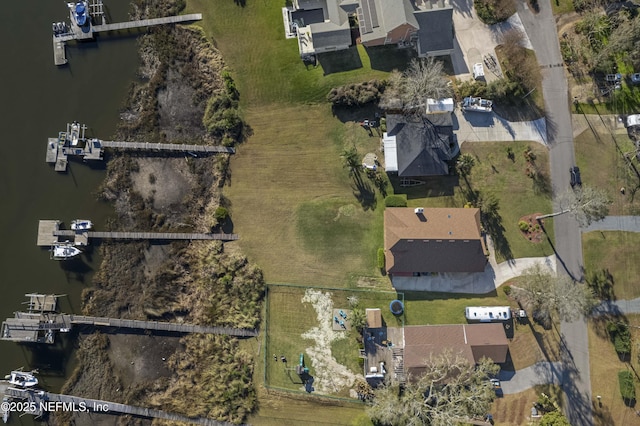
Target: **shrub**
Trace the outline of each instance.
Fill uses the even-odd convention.
[[[512,292],[512,287],[509,285],[504,285],[503,288],[503,290],[506,296],[509,296]]]
[[[214,213],[214,218],[219,222],[221,222],[227,219],[229,215],[228,210],[224,207],[221,206],[217,207]]]
[[[526,232],[529,230],[529,226],[530,227],[528,222],[522,220],[518,222],[518,226],[519,228],[522,232]]]
[[[607,330],[614,345],[614,347],[619,356],[623,357],[630,355],[631,351],[631,337],[630,332],[626,324],[612,321],[607,324]]]
[[[370,80],[372,81],[355,84],[351,84],[331,89],[327,96],[327,100],[335,106],[352,106],[363,105],[372,102],[377,102],[380,98],[381,92],[382,94],[387,83],[377,80]]]
[[[627,370],[623,370],[618,373],[620,392],[623,398],[627,404],[631,401],[635,400],[635,387],[633,377],[631,372]]]
[[[477,14],[480,20],[489,25],[495,24],[506,20],[516,12],[516,6],[514,0],[474,0],[474,5]]]
[[[406,207],[407,205],[407,201],[406,194],[392,194],[394,195],[390,195],[385,198],[385,206],[388,207]]]
[[[377,252],[377,266],[379,269],[383,269],[385,266],[385,259],[384,248],[379,248]]]

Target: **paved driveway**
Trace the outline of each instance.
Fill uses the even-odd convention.
[[[449,273],[432,276],[408,277],[393,277],[392,282],[394,288],[399,291],[423,291],[476,294],[484,294],[494,291],[502,284],[518,276],[522,275],[523,271],[537,264],[541,265],[553,275],[557,274],[555,256],[515,259],[497,264],[490,238],[488,238],[487,243],[490,253],[490,259],[483,273]]]
[[[498,116],[494,113],[466,112],[456,109],[454,113],[454,130],[460,146],[465,142],[482,141],[534,141],[546,145],[547,141],[547,130],[545,117],[534,121],[512,122],[508,121]]]
[[[563,366],[561,362],[540,362],[529,367],[516,371],[501,370],[498,377],[501,382],[501,389],[503,394],[513,394],[521,392],[537,385],[548,384],[559,384],[562,382]]]
[[[454,51],[451,57],[453,63],[454,73],[457,77],[463,80],[472,78],[471,71],[473,64],[483,61],[484,56],[490,54],[495,55],[495,47],[499,42],[501,34],[513,28],[521,29],[524,33],[523,25],[519,16],[515,14],[505,22],[490,26],[481,22],[477,17],[472,0],[453,0],[453,19],[456,36],[454,40]],[[487,81],[495,80],[501,72],[493,73],[485,67],[485,76]],[[531,48],[531,43],[525,37],[525,47]]]

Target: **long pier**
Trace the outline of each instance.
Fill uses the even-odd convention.
[[[105,141],[95,138],[84,138],[85,126],[75,122],[67,125],[67,130],[59,133],[57,138],[47,138],[46,162],[55,164],[54,169],[59,172],[66,172],[69,157],[78,157],[85,161],[103,161],[103,148],[129,150],[163,151],[174,152],[183,152],[196,157],[200,154],[235,154],[235,149],[231,147],[212,145],[181,144],[115,141]]]
[[[119,231],[109,232],[87,231],[61,230],[60,227],[61,222],[57,220],[39,220],[37,240],[37,246],[44,247],[49,247],[57,243],[65,241],[69,241],[79,246],[88,246],[90,238],[101,239],[132,240],[183,240],[187,241],[204,240],[234,241],[239,239],[238,234],[214,233],[143,232],[123,232]]]
[[[139,20],[108,24],[104,23],[104,15],[101,11],[102,5],[100,0],[97,4],[92,4],[91,7],[96,10],[100,9],[100,13],[92,11],[92,15],[95,19],[99,14],[102,19],[103,23],[98,25],[90,25],[86,31],[76,25],[73,12],[70,8],[70,24],[66,33],[54,33],[52,39],[54,54],[54,61],[55,65],[63,65],[69,62],[67,61],[65,47],[66,42],[74,40],[90,40],[94,38],[96,33],[100,33],[123,30],[149,27],[152,26],[190,22],[197,21],[202,19],[202,14],[190,14],[151,19]]]
[[[152,232],[122,232],[118,231],[112,232],[103,232],[90,231],[81,233],[88,238],[107,239],[149,240],[210,240],[233,241],[239,238],[237,234],[233,234],[189,233],[174,233]],[[78,232],[71,230],[58,230],[51,233],[56,237],[74,237],[78,235]]]
[[[74,325],[88,325],[98,327],[104,327],[185,333],[227,335],[237,337],[254,337],[258,336],[258,331],[253,329],[245,329],[165,322],[122,319],[68,314],[49,313],[15,312],[13,318],[7,318],[2,324],[0,339],[17,342],[42,343],[54,344],[54,332],[69,332]]]
[[[127,150],[168,151],[182,152],[205,153],[223,153],[234,154],[236,150],[232,147],[205,145],[183,144],[161,143],[131,142],[116,141],[100,141],[102,147]]]
[[[182,415],[159,410],[123,404],[107,401],[84,398],[70,395],[59,394],[36,390],[17,389],[9,386],[4,392],[5,395],[31,404],[37,410],[29,414],[42,415],[52,411],[56,411],[65,409],[77,411],[84,411],[107,414],[113,414],[117,413],[148,418],[155,418],[201,425],[214,426],[232,426],[234,424],[201,417],[195,418],[189,417]]]

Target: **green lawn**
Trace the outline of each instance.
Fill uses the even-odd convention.
[[[597,231],[583,234],[583,254],[587,281],[594,282],[594,272],[600,275],[598,281],[606,293],[611,292],[616,299],[632,299],[640,296],[640,290],[637,277],[640,273],[640,254],[638,250],[640,243],[640,234],[628,232],[601,232]]]
[[[511,258],[546,256],[554,253],[547,239],[541,243],[532,243],[523,237],[517,226],[518,220],[525,215],[535,213],[551,213],[551,206],[548,165],[548,151],[537,143],[517,142],[508,143],[500,142],[470,142],[463,145],[461,150],[474,156],[475,164],[467,183],[463,179],[459,181],[457,177],[442,177],[431,180],[428,184],[409,188],[396,188],[396,192],[407,193],[410,207],[464,207],[473,191],[479,191],[482,198],[496,197],[499,206],[496,226],[493,235],[497,248],[496,254],[498,262]],[[537,184],[525,174],[526,162],[523,154],[526,147],[530,147],[536,155],[536,161],[544,177]],[[545,228],[549,237],[553,242],[553,227],[548,224]],[[514,154],[513,162],[507,156],[507,147],[511,147]]]
[[[451,293],[413,292],[404,292],[406,312],[405,313],[405,320],[407,325],[457,324],[466,323],[465,314],[465,307],[470,306],[506,306],[513,305],[514,309],[518,305],[508,300],[503,291],[498,291],[483,295]]]
[[[634,194],[640,187],[640,178],[627,164],[621,153],[633,152],[633,144],[626,134],[616,134],[615,139],[619,148],[613,142],[611,134],[594,134],[591,130],[587,130],[575,138],[576,161],[581,170],[582,180],[584,184],[598,187],[607,191],[612,202],[609,215],[640,215],[640,194]],[[626,191],[625,196],[620,193],[620,187],[625,187]],[[588,120],[595,120],[591,116]]]
[[[285,39],[282,13],[283,1],[279,4],[265,1],[247,1],[245,7],[240,7],[232,0],[188,0],[186,13],[203,13],[203,20],[199,23],[221,52],[237,83],[241,96],[242,105],[258,106],[275,102],[298,102],[305,103],[322,101],[332,87],[376,78],[383,79],[392,68],[405,68],[412,53],[411,49],[399,50],[393,48],[365,49],[361,46],[319,56],[320,65],[316,67],[304,65],[300,58],[296,39]]]
[[[316,313],[312,305],[301,301],[305,293],[306,287],[268,285],[268,311],[266,327],[267,343],[264,352],[267,356],[266,384],[271,387],[295,390],[301,390],[302,384],[294,371],[288,371],[283,363],[273,361],[273,354],[287,356],[290,368],[295,366],[300,353],[304,353],[306,348],[314,345],[313,341],[300,337],[304,332],[318,326]],[[384,323],[390,326],[402,326],[402,317],[396,318],[389,312],[389,303],[399,296],[392,292],[369,291],[329,290],[316,288],[325,292],[331,292],[334,309],[350,309],[346,297],[356,295],[359,300],[359,305],[362,309],[371,308],[381,308]],[[347,338],[332,342],[332,354],[336,360],[356,374],[361,374],[362,370],[358,362],[359,353],[355,330],[344,332]],[[305,353],[305,363],[313,377],[316,368]],[[344,390],[338,396],[348,397],[348,390]]]
[[[554,15],[558,15],[568,13],[570,13],[575,11],[574,5],[572,0],[551,0],[552,11]]]

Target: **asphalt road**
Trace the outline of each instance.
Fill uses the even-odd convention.
[[[570,110],[571,102],[568,98],[568,87],[557,35],[557,31],[549,0],[539,1],[540,11],[536,16],[530,12],[524,2],[518,2],[518,12],[526,32],[536,53],[543,75],[543,93],[545,101],[552,187],[554,198],[554,208],[558,208],[557,203],[558,196],[570,188],[569,179],[569,168],[575,164],[571,117]],[[561,322],[561,335],[563,370],[562,386],[565,393],[565,412],[572,426],[593,425],[591,384],[590,379],[588,341],[586,319],[582,318],[573,322]],[[554,218],[555,246],[558,274],[564,273],[581,282],[583,276],[581,233],[578,224],[571,215],[566,214]]]

